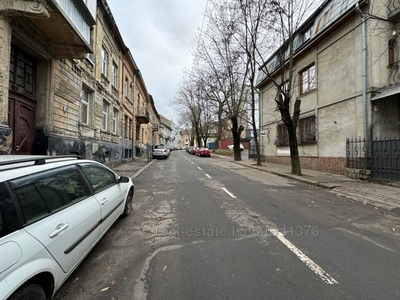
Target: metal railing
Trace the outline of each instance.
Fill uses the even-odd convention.
[[[357,138],[346,138],[346,167],[353,169],[371,169],[370,147],[370,141],[365,139]]]

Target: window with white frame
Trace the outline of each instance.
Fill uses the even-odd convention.
[[[112,65],[112,74],[111,83],[113,87],[117,88],[118,80],[118,68],[116,64],[116,63],[113,62]]]
[[[101,72],[106,78],[108,75],[108,58],[109,60],[108,52],[104,49],[106,48],[102,47],[101,52]]]
[[[118,115],[118,110],[114,108],[112,122],[112,131],[115,135],[117,133]]]
[[[108,130],[108,126],[109,110],[110,105],[107,101],[103,100],[102,120],[102,129],[106,131]]]
[[[128,93],[129,83],[128,78],[125,77],[124,86],[124,97],[128,98]]]
[[[90,104],[91,96],[91,92],[88,91],[84,89],[82,89],[81,108],[81,122],[85,124],[89,124],[90,120],[89,116],[90,110]]]
[[[305,69],[300,72],[300,84],[301,82],[300,89],[300,95],[304,94],[313,90],[316,89],[315,72],[315,65],[311,65]]]

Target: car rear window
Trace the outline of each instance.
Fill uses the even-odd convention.
[[[0,238],[1,238],[13,232],[14,231],[19,229],[19,225],[17,220],[18,220],[16,211],[10,195],[4,183],[0,183]]]
[[[154,149],[165,149],[165,146],[163,145],[158,145],[154,146]]]

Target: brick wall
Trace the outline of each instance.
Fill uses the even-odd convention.
[[[342,157],[300,157],[301,168],[314,170],[332,173],[345,175],[346,163],[346,159]],[[266,156],[266,161],[269,162],[287,165],[291,164],[289,156]]]

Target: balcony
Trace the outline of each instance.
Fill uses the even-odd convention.
[[[90,44],[90,28],[95,25],[96,1],[91,2],[89,7],[84,4],[83,0],[47,0],[45,6],[41,1],[19,0],[12,0],[8,1],[0,1],[0,13],[16,20],[13,24],[17,24],[15,30],[22,30],[25,34],[35,36],[35,30],[39,31],[50,40],[54,49],[54,56],[59,59],[64,58],[72,58],[81,59],[85,57],[87,53],[93,53]]]
[[[144,108],[141,108],[136,111],[135,117],[138,124],[148,124],[150,121],[149,112],[148,110]]]

